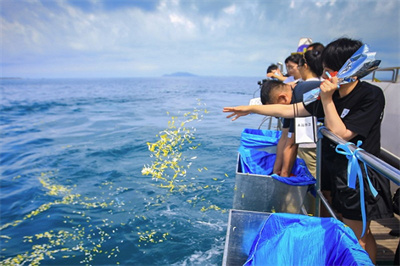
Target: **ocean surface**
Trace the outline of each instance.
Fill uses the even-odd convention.
[[[263,118],[254,114],[231,123],[221,109],[225,106],[247,104],[254,95],[258,96],[258,78],[183,77],[96,79],[0,79],[0,130],[1,134],[0,147],[1,184],[0,189],[0,265],[18,264],[71,265],[221,265],[229,210],[232,206],[236,163],[241,131],[245,128],[258,128]]]

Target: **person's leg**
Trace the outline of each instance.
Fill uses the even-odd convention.
[[[341,221],[342,221],[342,217],[340,213],[339,213],[333,208],[332,204],[332,200],[331,191],[323,190],[321,190],[323,196],[324,196],[328,203],[330,208],[334,213],[335,214],[337,219]],[[320,207],[320,217],[333,217],[328,209],[322,201],[321,200]]]
[[[298,156],[304,160],[309,171],[313,176],[315,179],[316,177],[316,148],[305,148],[300,145],[297,152],[298,152]]]
[[[367,222],[366,232],[362,238],[359,237],[361,237],[363,225],[362,221],[354,220],[343,218],[343,222],[351,228],[355,234],[360,244],[364,250],[366,250],[370,257],[372,262],[375,264],[376,262],[376,256],[377,248],[375,239],[370,229],[370,222]]]
[[[320,217],[332,217],[325,205],[321,200],[320,209]],[[330,205],[331,205],[332,202],[331,195],[330,191],[322,190],[322,193],[323,195]]]

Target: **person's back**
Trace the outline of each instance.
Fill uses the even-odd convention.
[[[295,103],[302,102],[304,93],[305,93],[313,89],[318,88],[321,82],[322,81],[316,80],[312,80],[308,81],[305,81],[299,82],[296,86],[293,91],[293,101],[291,102]]]

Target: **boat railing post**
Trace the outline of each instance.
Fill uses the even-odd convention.
[[[323,194],[321,190],[317,190],[317,194],[319,197],[321,201],[327,209],[330,214],[333,218],[338,219],[334,211],[330,206],[329,202],[328,201]]]
[[[318,138],[317,144],[316,157],[316,180],[315,189],[317,192],[320,191],[321,173],[321,168],[322,142],[322,138]],[[320,207],[321,202],[320,201],[321,198],[318,192],[316,195],[315,212],[316,216],[320,217]]]
[[[386,81],[394,83],[396,83],[398,80],[399,71],[400,67],[389,67],[387,68],[378,68],[377,70],[373,71],[372,76],[372,81],[375,81],[376,73],[377,72],[388,71],[392,72],[392,75],[391,80],[380,80],[382,81]]]
[[[320,217],[321,215],[321,209],[322,203],[326,209],[330,214],[333,218],[337,219],[337,217],[334,211],[330,205],[328,201],[323,194],[321,190],[321,173],[322,161],[321,156],[322,158],[322,138],[318,138],[317,144],[317,148],[316,155],[317,153],[316,166],[316,183],[315,185],[316,195],[315,212],[316,216]]]

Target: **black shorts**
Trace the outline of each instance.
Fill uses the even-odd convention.
[[[333,164],[333,162],[328,162],[326,163],[322,163],[320,178],[321,181],[320,186],[321,190],[324,191],[331,191],[332,182],[331,181],[333,177],[332,176],[332,172],[334,168],[332,168]]]
[[[324,138],[322,142],[321,159],[321,164],[320,181],[321,179],[320,187],[322,191],[331,191],[333,175],[334,172],[337,167],[334,162],[337,157],[337,153],[335,152],[336,144],[325,138]]]
[[[357,180],[355,190],[347,186],[347,159],[336,159],[334,162],[334,172],[331,172],[331,182],[330,186],[333,206],[343,217],[352,220],[362,220],[360,200],[360,189],[358,179]],[[363,174],[364,190],[364,201],[367,221],[393,217],[392,198],[390,188],[390,181],[385,177],[374,170],[368,167],[368,174],[372,184],[378,192],[378,196],[374,197],[370,189],[365,172],[364,164],[359,162]]]

